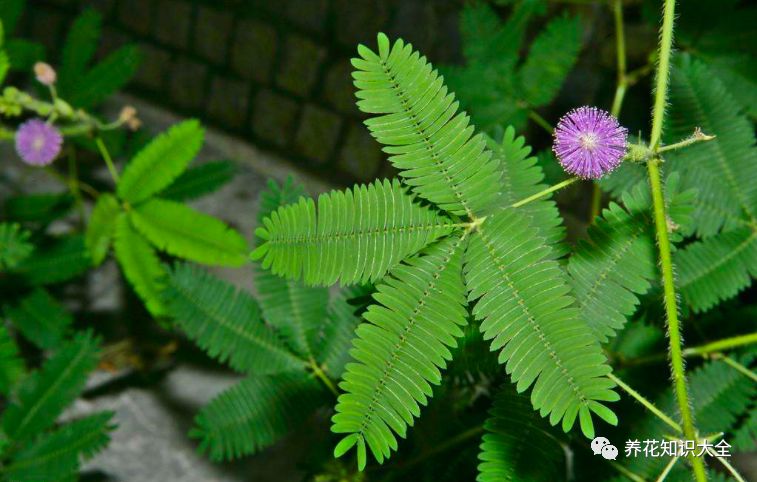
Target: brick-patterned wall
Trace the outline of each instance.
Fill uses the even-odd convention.
[[[143,51],[143,65],[129,90],[186,115],[200,116],[207,122],[237,134],[262,147],[275,150],[305,167],[339,181],[367,180],[386,172],[385,158],[360,121],[362,117],[355,107],[349,61],[359,41],[374,45],[378,30],[407,39],[437,63],[455,61],[459,56],[458,16],[463,0],[39,0],[32,0],[23,23],[26,34],[43,42],[54,60],[67,26],[77,12],[90,5],[103,13],[106,25],[101,54],[127,42],[136,42]]]

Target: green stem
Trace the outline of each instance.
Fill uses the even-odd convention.
[[[757,383],[757,375],[747,367],[740,363],[727,356],[723,355],[719,357],[722,361],[738,371],[749,378],[754,382]]]
[[[741,346],[757,343],[757,332],[749,334],[726,338],[695,347],[688,348],[683,351],[683,356],[702,355],[716,352],[720,352]]]
[[[690,405],[682,352],[681,328],[679,321],[670,243],[667,230],[667,221],[660,170],[661,159],[657,157],[650,160],[647,165],[654,209],[654,214],[663,284],[664,300],[667,322],[670,360],[675,393],[681,417],[684,436],[690,440],[697,440],[697,433]],[[666,103],[673,37],[673,29],[675,10],[675,0],[665,0],[664,7],[662,31],[660,39],[659,57],[650,141],[650,149],[657,150],[660,144]],[[693,473],[697,482],[705,482],[707,478],[703,459],[694,456],[691,460]]]
[[[528,113],[529,118],[533,120],[536,124],[543,128],[544,130],[550,134],[554,133],[553,132],[553,128],[542,116],[532,109]]]
[[[679,457],[675,456],[677,457],[672,457],[670,461],[668,463],[655,481],[656,482],[660,482],[664,481],[677,462],[679,458]]]
[[[524,199],[517,202],[510,206],[514,208],[517,208],[546,196],[553,192],[554,192],[570,185],[579,180],[576,176],[565,180],[541,191]]]
[[[747,482],[730,463],[726,459],[715,454],[715,452],[708,448],[707,450],[708,454],[716,458],[726,469],[734,479],[738,482]]]
[[[477,425],[449,439],[443,443],[435,446],[434,448],[416,457],[409,460],[401,466],[402,469],[406,469],[415,465],[437,454],[441,453],[480,435],[485,431],[483,425]]]
[[[620,387],[640,403],[652,413],[665,423],[678,432],[682,432],[681,426],[660,410],[652,403],[631,387],[617,377],[612,373],[607,376]]]
[[[97,146],[99,151],[105,162],[109,172],[115,183],[118,184],[119,180],[120,180],[119,175],[114,165],[110,154],[101,137],[95,137],[95,142]]]
[[[712,140],[717,136],[704,134],[700,129],[696,129],[693,135],[688,138],[673,144],[665,146],[659,147],[656,152],[659,154],[668,151],[676,150],[699,142],[704,142]]]
[[[313,373],[327,388],[335,397],[339,397],[339,392],[334,384],[317,363],[314,359],[309,359],[309,367]]]

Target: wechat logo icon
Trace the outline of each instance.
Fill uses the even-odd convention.
[[[607,438],[603,437],[595,437],[591,443],[591,448],[595,456],[601,454],[604,459],[611,460],[615,460],[618,455],[618,449],[613,445],[610,442]]]

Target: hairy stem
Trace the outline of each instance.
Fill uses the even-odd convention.
[[[666,209],[664,201],[660,169],[661,158],[655,156],[647,165],[654,209],[654,215],[662,276],[669,345],[669,351],[674,389],[681,417],[684,436],[690,440],[697,440],[697,433],[690,405],[682,351],[681,329],[678,316],[678,311],[670,242],[668,237]],[[650,149],[657,150],[660,144],[667,96],[675,10],[675,0],[665,0],[664,5],[663,22],[659,48],[659,56],[650,141]],[[700,457],[691,457],[693,474],[697,482],[703,482],[707,480],[704,463]]]
[[[612,373],[607,376],[622,389],[624,390],[652,413],[665,423],[678,432],[682,431],[681,426],[660,410],[651,402]]]
[[[757,383],[757,375],[751,370],[747,367],[731,358],[724,355],[717,357],[723,360],[722,361],[738,371],[749,378],[754,382]]]
[[[691,136],[683,140],[673,144],[665,146],[659,147],[656,152],[661,153],[668,151],[676,150],[699,142],[704,142],[712,140],[717,136],[704,134],[698,127]]]
[[[679,457],[675,456],[677,457],[672,457],[671,459],[665,467],[658,477],[655,482],[660,482],[664,481],[677,462],[679,458]]]

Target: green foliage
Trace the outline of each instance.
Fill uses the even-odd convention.
[[[173,126],[166,132],[160,135],[143,148],[126,167],[118,184],[117,193],[119,198],[131,204],[135,204],[146,200],[169,186],[179,175],[185,171],[189,164],[199,151],[203,143],[204,131],[197,120],[189,120]]]
[[[73,198],[68,192],[59,194],[33,194],[10,197],[5,202],[3,208],[5,216],[14,221],[22,223],[32,223],[47,224],[63,216],[68,213],[73,205]]]
[[[235,174],[237,169],[235,165],[232,161],[212,161],[188,169],[183,173],[168,187],[159,193],[159,197],[176,201],[185,201],[195,199],[215,191],[232,179]]]
[[[111,53],[103,60],[91,67],[89,66],[99,45],[102,20],[100,14],[92,9],[87,9],[80,14],[70,28],[63,47],[58,79],[58,91],[73,107],[90,108],[99,104],[122,87],[135,75],[140,63],[140,54],[135,45],[126,45]]]
[[[529,109],[549,104],[553,100],[576,61],[582,45],[580,21],[575,17],[559,16],[549,21],[536,37],[524,61],[520,62],[519,55],[525,31],[530,19],[544,9],[540,1],[524,0],[516,3],[511,15],[507,22],[502,22],[494,10],[484,2],[467,5],[461,16],[461,31],[463,35],[463,51],[466,61],[465,66],[446,66],[443,70],[449,86],[457,92],[464,106],[470,110],[478,127],[490,133],[500,126],[511,124],[520,129],[525,123]]]
[[[136,154],[124,171],[115,191],[122,206],[113,198],[102,201],[108,205],[102,207],[103,219],[98,219],[96,210],[90,220],[89,231],[91,248],[99,261],[108,247],[111,230],[115,229],[115,254],[127,278],[153,315],[162,316],[165,311],[160,300],[165,274],[155,249],[183,258],[207,264],[238,266],[245,262],[247,255],[247,243],[241,235],[216,218],[200,213],[176,201],[154,197],[168,193],[180,198],[191,198],[218,185],[219,165],[193,172],[186,169],[203,144],[204,131],[197,120],[189,120],[176,125],[150,142]],[[199,175],[216,173],[216,179],[205,182],[200,179]]]
[[[524,482],[552,482],[562,479],[565,462],[563,449],[543,421],[533,411],[526,396],[518,395],[510,386],[504,386],[498,391],[484,426],[486,431],[480,446],[478,482],[492,482],[506,480],[516,480]]]
[[[430,384],[437,384],[466,321],[469,304],[480,328],[521,392],[532,386],[531,404],[554,425],[561,422],[567,432],[578,417],[584,435],[594,435],[593,413],[612,425],[618,422],[614,413],[602,403],[619,399],[606,375],[611,371],[596,339],[574,305],[568,277],[558,261],[562,232],[554,205],[547,199],[518,212],[516,208],[502,208],[522,192],[534,193],[544,176],[521,139],[516,139],[512,129],[505,131],[501,143],[490,142],[492,154],[483,135],[475,135],[466,115],[457,113],[457,105],[428,61],[399,39],[392,47],[384,34],[378,35],[379,54],[359,46],[360,59],[353,60],[359,108],[377,116],[365,120],[413,192],[449,214],[427,208],[416,198],[403,194],[401,202],[386,202],[387,192],[396,198],[404,189],[397,181],[358,188],[358,194],[333,192],[319,198],[317,216],[315,202],[302,198],[295,204],[273,211],[256,233],[265,242],[252,254],[275,274],[313,284],[379,280],[388,269],[390,274],[380,281],[375,301],[363,315],[369,322],[358,327],[351,354],[357,363],[348,364],[340,387],[346,391],[339,399],[332,431],[345,434],[334,451],[338,457],[356,445],[359,468],[366,466],[368,448],[380,463],[397,447],[396,435],[403,437],[432,393]],[[424,220],[406,226],[409,213]],[[464,281],[458,278],[460,261],[464,267]],[[458,215],[465,215],[465,222],[458,222]]]
[[[260,316],[260,310],[253,298],[202,270],[182,263],[170,271],[165,297],[166,306],[183,331],[211,356],[222,362],[228,362],[231,367],[240,372],[263,374],[276,373],[304,367],[305,362],[291,353],[277,334],[264,324]]]
[[[90,333],[79,333],[68,343],[64,345],[48,360],[44,363],[41,369],[25,378],[18,387],[15,398],[9,404],[2,417],[2,428],[4,433],[15,442],[22,442],[31,439],[52,425],[65,407],[76,398],[84,386],[88,374],[96,365],[98,354],[98,340]]]
[[[318,200],[318,209],[312,200],[301,198],[298,203],[279,208],[264,220],[264,225],[257,229],[256,235],[265,241],[252,254],[253,259],[262,259],[263,267],[289,279],[303,279],[308,285],[326,285],[339,281],[343,284],[364,283],[376,280],[407,256],[415,253],[439,237],[451,232],[453,224],[448,218],[426,207],[420,206],[399,182],[386,180],[367,185],[359,185],[341,192],[335,191],[321,195]]]
[[[757,276],[757,231],[751,227],[744,227],[719,234],[691,244],[676,254],[675,259],[679,274],[677,284],[686,303],[696,312],[706,311],[722,301],[731,298],[750,285],[753,278]]]
[[[25,369],[23,360],[20,358],[18,348],[15,341],[10,335],[5,325],[0,325],[0,394],[7,396],[24,373]]]
[[[116,221],[114,245],[115,256],[125,276],[143,301],[149,312],[155,316],[160,316],[166,313],[161,298],[164,282],[165,272],[154,250],[131,226],[126,214],[121,213]]]
[[[307,417],[323,401],[323,390],[314,379],[305,377],[303,373],[280,373],[263,377],[251,376],[219,395],[200,411],[195,420],[196,427],[190,432],[190,436],[200,439],[200,451],[208,452],[212,460],[234,459],[257,451],[272,444],[287,432],[301,424]]]
[[[688,376],[694,415],[700,434],[710,434],[724,432],[728,435],[735,427],[740,415],[744,413],[757,393],[756,384],[745,383],[745,376],[721,361],[713,361],[692,372]],[[667,462],[666,458],[656,457],[627,458],[626,467],[642,477],[650,479],[657,477]],[[631,433],[633,439],[641,440],[650,439],[659,439],[661,434],[671,433],[671,428],[650,414],[639,423],[635,424]],[[673,392],[669,388],[654,404],[666,414],[676,413],[677,406]],[[725,434],[724,439],[730,442],[730,438]]]
[[[543,183],[544,175],[536,157],[530,156],[531,148],[526,145],[524,137],[515,137],[515,129],[510,125],[503,133],[501,140],[488,139],[488,147],[492,150],[494,157],[498,159],[502,174],[501,179],[502,188],[501,195],[501,204],[510,205],[546,189],[547,185]],[[553,249],[553,254],[556,258],[562,256],[567,251],[567,247],[562,242],[565,236],[565,230],[556,204],[552,199],[545,198],[528,204],[519,208],[521,212],[532,219],[532,225],[540,229],[540,234]]]
[[[562,420],[563,430],[569,430],[578,416],[582,430],[591,439],[594,433],[590,411],[613,425],[617,422],[615,415],[601,402],[618,400],[617,395],[611,389],[614,384],[604,377],[611,371],[596,341],[574,307],[567,276],[556,261],[549,259],[550,247],[536,243],[538,233],[523,216],[513,209],[505,209],[490,217],[479,229],[479,235],[471,239],[466,258],[465,274],[469,301],[474,302],[473,315],[482,322],[481,327],[485,339],[492,340],[492,350],[500,349],[499,362],[504,363],[520,393],[534,384],[531,397],[533,405],[544,417],[548,414],[553,425]]]
[[[346,439],[358,444],[359,469],[365,466],[365,441],[379,463],[390,456],[391,450],[397,450],[397,442],[393,432],[405,439],[407,425],[413,425],[413,418],[420,415],[420,405],[425,405],[432,394],[431,384],[440,384],[441,371],[452,357],[450,348],[456,346],[455,339],[463,334],[461,327],[467,323],[465,304],[465,289],[462,277],[462,261],[465,244],[461,237],[449,237],[436,244],[421,255],[413,258],[391,270],[377,287],[374,298],[378,304],[370,305],[364,317],[367,322],[357,328],[352,353],[356,362],[347,365],[340,387],[346,392],[339,397],[332,425],[332,432],[350,434]]]
[[[82,274],[92,265],[85,246],[83,237],[79,235],[71,235],[53,240],[50,244],[38,247],[35,251],[34,256],[26,258],[15,267],[14,272],[24,277],[25,281],[33,285],[46,285],[64,282]]]
[[[85,243],[94,266],[100,265],[106,257],[115,233],[116,222],[121,209],[117,199],[112,194],[103,194],[98,197],[89,220],[85,237]]]
[[[113,416],[113,412],[101,412],[66,424],[53,432],[44,435],[33,442],[28,444],[17,453],[5,469],[5,480],[16,482],[65,481],[75,478],[80,466],[80,460],[85,460],[90,458],[105,447],[109,441],[108,433],[115,427],[109,423]]]
[[[60,346],[67,334],[73,321],[72,316],[44,289],[36,288],[27,296],[20,300],[18,304],[7,306],[5,310],[5,314],[26,339],[43,349],[54,349]]]
[[[361,58],[353,59],[355,84],[357,88],[358,106],[362,112],[378,115],[365,121],[371,133],[379,143],[386,145],[384,151],[390,155],[389,159],[416,194],[436,204],[444,210],[456,215],[480,213],[496,199],[499,175],[498,164],[485,148],[486,140],[481,134],[475,135],[466,113],[458,113],[454,94],[448,92],[441,78],[428,61],[400,39],[392,47],[386,35],[378,34],[378,55],[362,45],[357,48]],[[424,97],[427,102],[414,102]]]
[[[757,211],[757,175],[753,168],[757,161],[757,151],[753,126],[744,116],[739,114],[739,106],[720,81],[709,72],[706,66],[697,61],[683,56],[671,75],[670,110],[666,139],[671,143],[687,137],[699,126],[705,133],[715,133],[718,138],[670,154],[666,158],[670,164],[670,169],[681,173],[683,187],[698,189],[697,209],[694,215],[697,234],[705,237],[749,223],[755,223]]]
[[[216,218],[198,212],[178,202],[159,199],[152,199],[141,204],[129,212],[129,219],[134,228],[157,248],[175,256],[205,264],[231,266],[239,266],[246,261],[247,243],[238,233]]]
[[[0,223],[0,272],[16,267],[21,262],[27,258],[34,251],[34,246],[28,241],[30,236],[29,232],[21,229],[19,225],[14,223]]]

